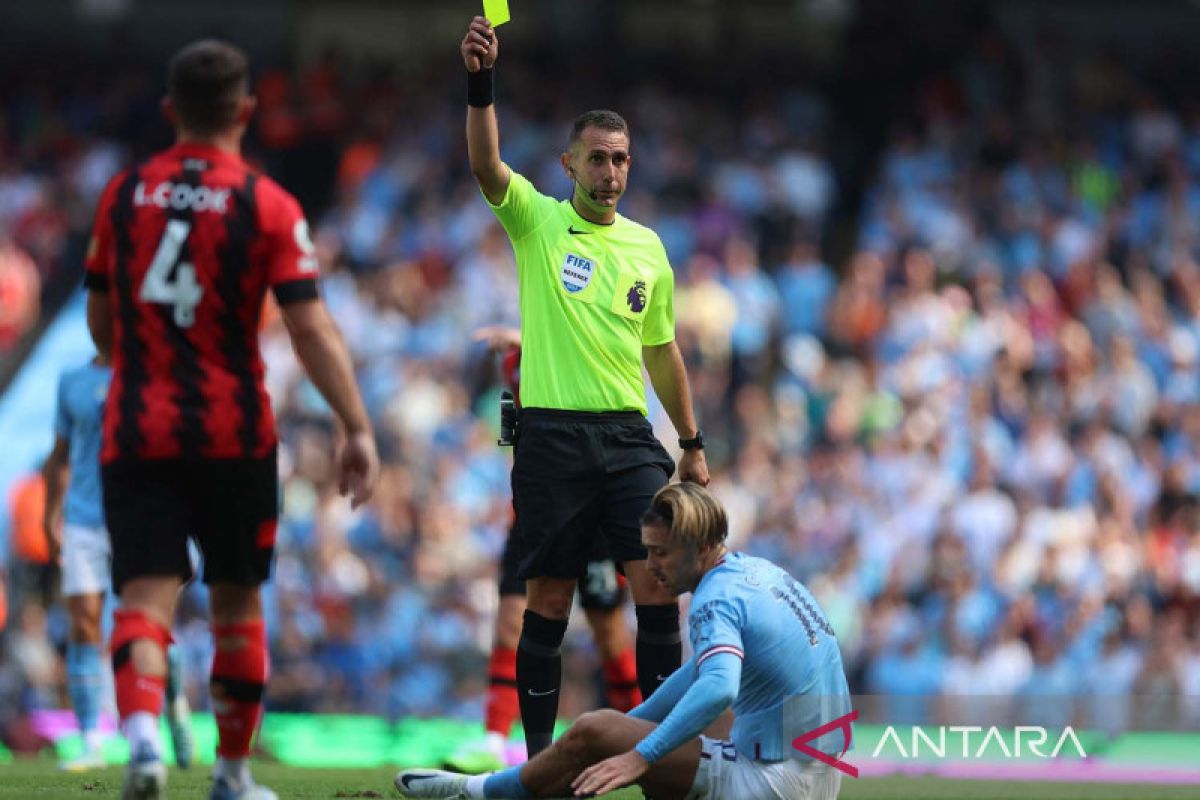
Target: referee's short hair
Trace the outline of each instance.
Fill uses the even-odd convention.
[[[726,540],[728,533],[727,515],[719,501],[699,484],[684,482],[665,486],[656,493],[641,520],[642,526],[659,526],[668,528],[671,540],[687,544],[697,549],[702,546],[718,546]]]
[[[174,107],[178,123],[187,130],[202,135],[216,134],[237,122],[239,102],[248,90],[248,59],[242,50],[224,41],[213,39],[205,39],[190,43],[172,57],[168,69],[168,94]]]
[[[582,133],[586,128],[592,127],[607,131],[624,133],[628,138],[629,130],[627,122],[621,115],[614,111],[603,109],[586,111],[574,120],[569,141],[569,147],[573,146],[580,141]]]

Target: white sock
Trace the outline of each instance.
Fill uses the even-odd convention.
[[[99,729],[92,729],[85,732],[83,737],[84,741],[85,751],[92,753],[101,753],[103,749],[103,743],[104,737]]]
[[[251,782],[251,778],[248,759],[244,758],[234,759],[229,759],[222,757],[218,757],[214,767],[214,777],[224,777],[238,788],[249,786]]]
[[[159,735],[159,721],[157,716],[148,712],[136,712],[128,716],[122,725],[132,753],[136,753],[143,749],[148,748],[161,758],[162,750]]]
[[[465,789],[469,797],[473,800],[487,800],[484,791],[484,784],[486,780],[493,773],[486,773],[481,775],[472,776],[468,778]]]
[[[486,733],[485,742],[485,747],[491,753],[496,755],[501,758],[505,757],[507,745],[507,737],[495,731],[490,731]]]

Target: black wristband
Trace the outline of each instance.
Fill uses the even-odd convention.
[[[474,72],[467,72],[467,102],[470,107],[486,107],[494,104],[494,68],[483,68]]]

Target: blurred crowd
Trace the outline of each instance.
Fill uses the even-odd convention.
[[[909,698],[889,714],[932,714],[924,698],[959,693],[1027,698],[1026,711],[1105,727],[1200,725],[1200,171],[1200,112],[1167,82],[1140,79],[1105,52],[1066,63],[1052,40],[1022,51],[987,35],[956,68],[930,77],[889,139],[861,203],[857,240],[841,263],[826,263],[831,215],[844,191],[826,150],[833,123],[817,84],[785,83],[764,96],[701,93],[644,80],[610,100],[632,123],[634,165],[622,212],[660,233],[677,272],[677,327],[714,468],[713,489],[731,511],[733,547],[777,560],[811,585],[837,629],[854,690]],[[332,55],[302,73],[264,72],[257,84],[261,107],[248,152],[307,200],[324,269],[323,295],[346,333],[386,463],[375,500],[356,512],[336,495],[331,416],[296,364],[279,321],[269,315],[262,339],[282,435],[283,511],[268,609],[273,651],[269,706],[277,710],[355,710],[387,714],[480,716],[499,559],[510,520],[509,453],[496,446],[497,358],[472,334],[485,325],[519,325],[513,254],[466,171],[461,87],[378,69],[348,73]],[[86,230],[87,202],[130,151],[119,131],[57,149],[31,127],[20,96],[0,122],[0,226],[44,274],[61,253],[18,222],[33,213],[59,217],[57,231]],[[565,197],[571,186],[556,162],[581,95],[565,80],[514,61],[499,81],[504,159],[547,193]],[[14,613],[7,652],[37,676],[63,629],[38,609]],[[176,637],[187,652],[197,706],[209,655],[202,589],[187,592]],[[108,113],[139,93],[91,87],[41,110],[47,131],[79,131],[70,114]],[[596,703],[586,632],[571,629],[562,712],[574,714]],[[660,407],[651,414],[665,443],[675,438]],[[35,702],[56,702],[52,683]]]

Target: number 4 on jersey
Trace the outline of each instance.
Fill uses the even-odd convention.
[[[178,263],[173,282],[171,278],[172,267],[176,267],[182,247],[190,231],[190,223],[183,220],[169,220],[152,262],[143,280],[139,295],[143,302],[173,305],[175,324],[181,327],[191,327],[195,321],[195,309],[203,295],[203,288],[197,283],[194,265],[190,263]]]

